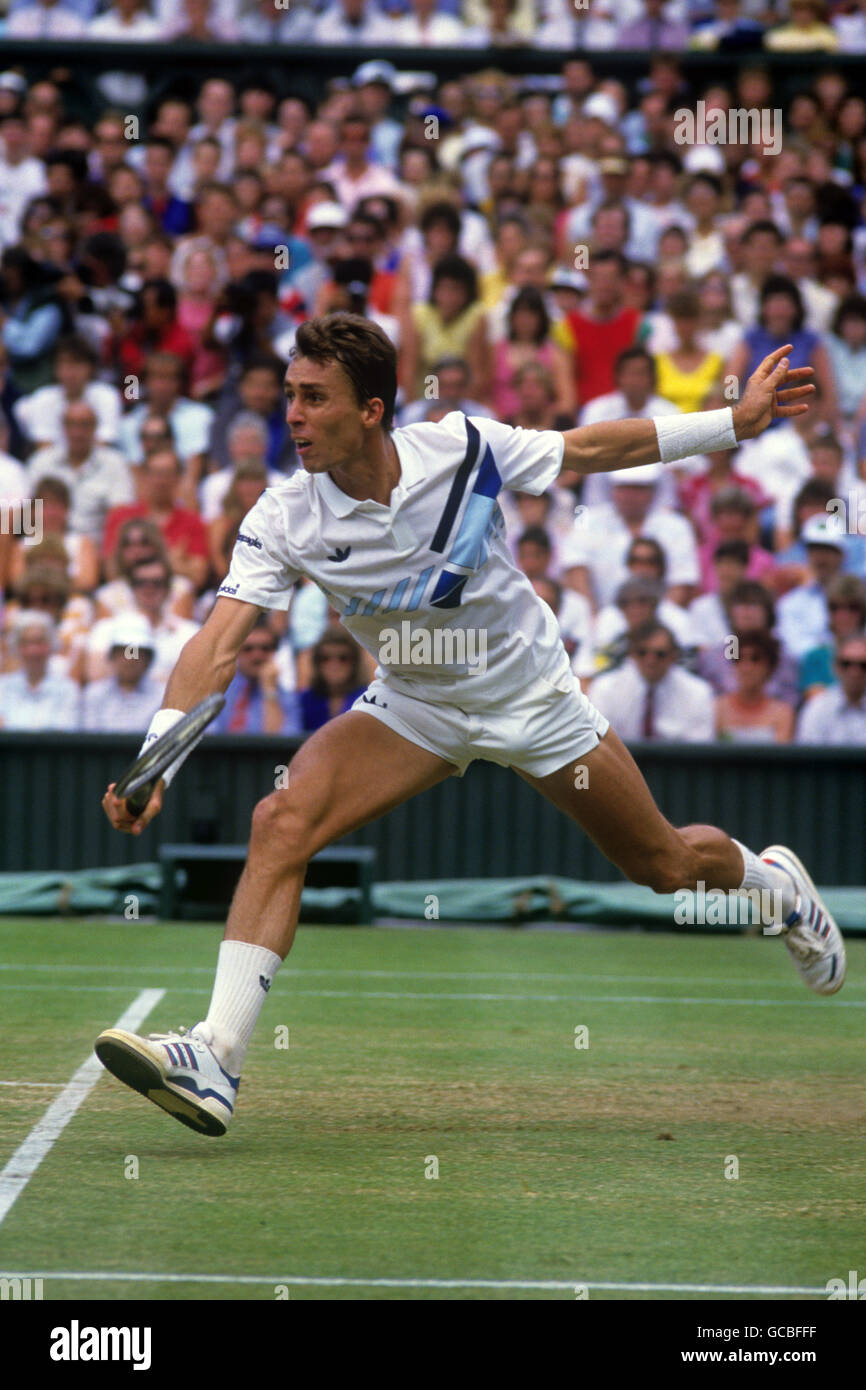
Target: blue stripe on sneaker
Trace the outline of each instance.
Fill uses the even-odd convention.
[[[233,1105],[222,1095],[210,1088],[200,1089],[192,1078],[178,1077],[180,1078],[172,1078],[172,1085],[179,1086],[191,1092],[198,1099],[213,1098],[222,1103],[229,1113],[233,1115]]]
[[[185,1050],[187,1056],[192,1069],[199,1070],[198,1064],[193,1050],[190,1044],[184,1042],[182,1045]]]

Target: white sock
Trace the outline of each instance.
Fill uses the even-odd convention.
[[[744,877],[739,891],[754,889],[780,893],[781,909],[781,921],[785,922],[795,912],[798,894],[792,878],[787,872],[762,860],[739,841],[732,841],[741,851],[744,867]],[[774,916],[772,925],[780,926],[778,917]]]
[[[219,1061],[231,1075],[238,1076],[260,1011],[273,978],[282,962],[280,957],[268,949],[254,944],[237,940],[224,940],[220,945],[217,969],[211,1001],[205,1021],[211,1033],[210,1044]]]

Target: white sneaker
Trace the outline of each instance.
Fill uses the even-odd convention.
[[[846,954],[843,940],[839,929],[820,896],[813,881],[799,858],[786,846],[772,845],[760,854],[761,860],[785,871],[793,881],[798,894],[795,911],[787,920],[782,934],[795,967],[807,985],[819,994],[829,995],[838,991],[844,983],[846,972]]]
[[[224,1135],[231,1120],[240,1077],[233,1077],[223,1069],[211,1048],[212,1032],[205,1021],[188,1030],[142,1036],[124,1030],[108,1029],[99,1035],[94,1050],[105,1067],[120,1080],[165,1110],[182,1123],[202,1134],[217,1136]]]

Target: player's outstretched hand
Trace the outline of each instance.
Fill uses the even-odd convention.
[[[812,367],[790,368],[787,356],[793,345],[787,344],[777,349],[763,360],[748,381],[741,400],[732,410],[737,440],[752,438],[763,432],[774,419],[792,417],[805,413],[809,408],[808,398],[815,392],[815,386],[807,381],[815,373]]]
[[[125,800],[119,799],[112,794],[116,783],[110,783],[102,800],[102,805],[107,817],[114,828],[128,834],[140,835],[146,826],[162,809],[164,786],[164,781],[161,777],[144,811],[136,818],[130,814]]]

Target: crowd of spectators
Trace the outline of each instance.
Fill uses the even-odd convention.
[[[0,76],[0,729],[144,730],[181,649],[208,615],[248,508],[299,466],[284,420],[282,378],[300,322],[347,308],[378,322],[399,350],[398,427],[460,410],[534,430],[724,406],[769,349],[790,341],[794,365],[811,364],[817,389],[813,410],[728,453],[580,478],[565,475],[542,498],[504,494],[507,543],[538,593],[556,611],[574,669],[625,738],[866,744],[866,102],[851,71],[822,56],[783,100],[760,49],[866,52],[866,3],[623,0],[615,5],[411,1],[403,6],[340,0],[328,6],[122,0],[102,13],[88,0],[11,0],[6,35],[219,41],[375,44],[539,44],[564,50],[559,78],[519,78],[488,67],[463,77],[400,72],[398,59],[367,58],[351,77],[325,81],[316,104],[255,71],[162,91],[129,121],[130,74],[103,74],[104,107],[92,123],[75,113],[62,76],[29,78],[23,65]],[[300,582],[287,612],[264,615],[244,645],[217,732],[304,733],[349,706],[374,669],[315,587]],[[779,110],[784,136],[771,152],[765,130],[742,142],[679,141],[677,113]],[[601,77],[578,51],[650,49],[634,85]],[[707,84],[677,56],[692,47],[731,51],[728,82]]]

